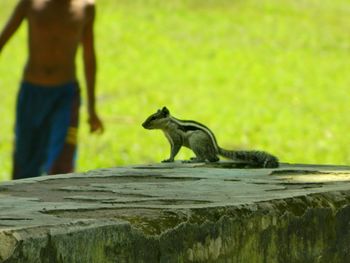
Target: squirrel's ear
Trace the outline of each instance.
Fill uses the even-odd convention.
[[[168,113],[170,113],[168,109],[164,106],[162,109],[163,114],[168,115],[170,114]]]

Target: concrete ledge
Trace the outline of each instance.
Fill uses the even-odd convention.
[[[98,170],[81,174],[59,175],[0,183],[0,262],[193,262],[348,262],[350,254],[350,167],[341,166],[293,165],[286,164],[277,169],[237,169],[237,164],[226,162],[218,164],[159,164]]]

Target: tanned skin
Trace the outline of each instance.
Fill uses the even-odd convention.
[[[103,125],[95,109],[96,58],[94,44],[93,26],[95,15],[95,5],[94,0],[19,0],[19,1],[0,35],[0,55],[3,48],[25,19],[28,21],[28,58],[23,73],[23,80],[35,84],[48,86],[48,87],[77,81],[75,60],[77,52],[78,46],[82,44],[84,68],[87,91],[89,124],[91,132],[103,133]]]

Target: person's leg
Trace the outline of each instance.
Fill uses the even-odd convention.
[[[12,175],[13,179],[22,179],[41,175],[43,163],[45,159],[46,146],[48,141],[48,130],[43,129],[42,130],[38,124],[45,118],[45,108],[46,104],[42,102],[42,97],[29,83],[22,83],[18,94],[16,110],[15,137],[13,160],[13,168]]]
[[[63,92],[61,98],[58,103],[54,113],[51,119],[52,123],[52,130],[49,139],[48,157],[45,166],[46,174],[56,174],[69,173],[74,171],[77,146],[77,135],[79,115],[80,97],[80,91],[77,83],[69,83]]]

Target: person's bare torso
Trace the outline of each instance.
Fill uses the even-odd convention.
[[[83,32],[85,22],[87,18],[86,10],[87,0],[27,0],[31,3],[28,5],[27,18],[29,29],[29,55],[27,63],[25,67],[23,79],[30,82],[43,85],[54,85],[61,84],[76,80],[75,57]]]

